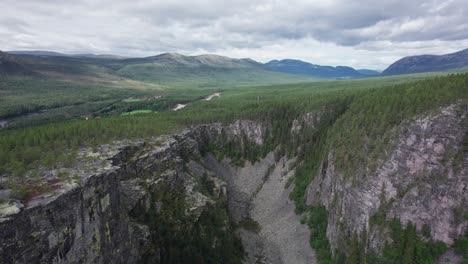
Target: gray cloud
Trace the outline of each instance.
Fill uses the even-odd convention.
[[[465,0],[428,1],[386,0],[377,1],[371,0],[350,1],[344,0],[315,1],[307,0],[284,1],[270,0],[250,0],[228,1],[200,0],[185,1],[181,0],[164,1],[136,0],[131,1],[117,0],[79,0],[71,1],[49,0],[2,0],[2,16],[0,20],[0,50],[29,49],[43,49],[74,53],[90,52],[99,53],[112,53],[134,56],[145,56],[163,52],[179,52],[187,54],[202,53],[218,53],[223,55],[251,57],[260,61],[283,57],[297,58],[323,64],[346,64],[356,67],[382,68],[401,56],[423,53],[445,53],[468,47],[468,7]]]

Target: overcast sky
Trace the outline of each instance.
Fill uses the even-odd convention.
[[[444,54],[468,48],[468,0],[423,1],[419,0],[286,0],[282,1],[268,0],[241,0],[237,1],[207,0],[134,0],[130,1],[116,0],[75,0],[71,1],[53,0],[0,0],[1,7],[0,24],[0,50],[49,50],[67,53],[78,53],[115,54],[129,56],[149,56],[165,52],[176,52],[188,55],[211,53],[238,58],[248,57],[263,62],[274,59],[293,58],[324,65],[347,65],[359,68],[384,69],[395,60],[407,55],[426,54]]]

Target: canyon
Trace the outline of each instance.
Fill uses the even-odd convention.
[[[0,259],[5,263],[181,263],[190,259],[194,263],[205,263],[237,254],[238,258],[225,263],[316,263],[316,254],[309,244],[310,236],[314,234],[306,224],[307,214],[296,214],[294,202],[289,199],[296,168],[305,161],[281,151],[279,146],[274,146],[254,160],[237,161],[228,155],[219,155],[216,150],[228,143],[241,150],[265,146],[271,132],[271,124],[246,119],[227,124],[199,125],[177,134],[156,137],[145,140],[119,141],[93,148],[82,148],[77,157],[79,166],[44,170],[42,178],[51,187],[24,200],[9,194],[15,190],[2,190],[2,202],[0,206]],[[425,225],[430,228],[430,239],[443,242],[450,247],[466,231],[467,220],[462,217],[468,206],[468,154],[462,150],[468,128],[468,106],[464,104],[453,104],[417,117],[402,124],[385,160],[380,160],[376,169],[358,168],[351,177],[335,166],[336,157],[332,148],[317,171],[313,172],[304,200],[308,206],[324,206],[328,213],[327,236],[333,253],[350,247],[345,242],[355,233],[367,232],[366,250],[380,252],[391,239],[388,228],[372,220],[380,212],[384,219],[398,218],[403,224],[414,223],[419,234]],[[294,137],[320,123],[320,113],[309,113],[291,123],[290,136]],[[450,249],[439,259],[440,263],[456,263],[462,259]]]

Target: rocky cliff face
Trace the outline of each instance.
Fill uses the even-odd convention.
[[[372,172],[365,168],[366,173],[353,178],[347,177],[335,167],[335,157],[333,151],[328,154],[328,158],[322,162],[321,168],[309,187],[306,199],[309,205],[323,204],[329,211],[327,236],[333,249],[344,248],[343,240],[349,239],[354,232],[361,233],[365,228],[368,234],[368,249],[380,250],[389,238],[386,229],[373,224],[372,218],[380,209],[385,219],[399,218],[405,224],[410,222],[415,224],[420,233],[424,225],[430,226],[430,235],[433,240],[442,241],[450,245],[466,231],[467,221],[462,218],[468,207],[468,154],[463,152],[463,141],[468,129],[467,104],[452,105],[403,124],[398,138],[394,142],[393,149],[386,160],[380,161],[381,165],[376,171]]]
[[[0,224],[1,242],[0,258],[5,263],[136,263],[150,242],[149,228],[132,218],[131,212],[139,203],[143,203],[145,211],[150,209],[150,196],[158,192],[160,186],[168,186],[167,191],[177,188],[183,182],[189,180],[179,153],[180,149],[176,140],[170,137],[160,138],[147,152],[143,143],[122,147],[109,153],[110,155],[104,159],[105,169],[91,175],[83,175],[75,185],[68,189],[66,184],[60,187],[63,191],[59,190],[44,195],[53,197],[48,200],[37,198],[24,203],[24,208],[14,214],[4,215]],[[200,200],[200,207],[209,200]]]
[[[103,146],[96,152],[82,149],[80,167],[66,170],[67,178],[63,178],[64,171],[44,173],[44,181],[50,183],[51,188],[43,193],[22,201],[11,199],[2,204],[0,214],[0,258],[2,263],[135,263],[150,251],[148,258],[158,263],[166,254],[164,245],[152,245],[152,229],[147,217],[153,211],[164,213],[164,206],[170,206],[176,208],[179,204],[164,205],[164,195],[172,192],[182,194],[170,198],[183,200],[178,203],[184,204],[181,217],[194,226],[201,214],[217,205],[221,205],[226,198],[225,182],[206,171],[200,163],[200,153],[193,134],[188,131],[180,135],[159,137],[148,142],[117,143],[113,145]],[[222,132],[222,126],[213,126],[213,130],[200,129],[197,136],[209,138],[216,135],[207,134],[213,132]],[[229,231],[229,220],[217,224]],[[203,191],[207,186],[211,187],[207,193]]]
[[[308,245],[309,232],[294,213],[294,206],[287,197],[290,190],[284,188],[287,178],[293,174],[289,165],[290,161],[282,160],[282,166],[276,166],[273,153],[255,163],[248,162],[242,167],[234,167],[227,159],[218,161],[212,154],[204,154],[210,144],[215,144],[221,140],[231,142],[241,148],[251,145],[262,145],[269,126],[246,120],[241,120],[227,126],[217,124],[201,126],[176,135],[158,137],[146,142],[118,142],[95,149],[83,149],[77,157],[79,166],[43,172],[43,184],[50,187],[45,191],[22,200],[7,198],[0,208],[0,261],[5,263],[180,263],[198,258],[203,263],[207,259],[228,259],[230,253],[237,257],[225,263],[239,263],[243,254],[239,243],[241,238],[248,255],[245,263],[289,263],[293,260],[304,258],[313,260],[313,251]],[[279,230],[271,224],[276,222],[271,212],[262,213],[267,204],[255,199],[256,195],[261,195],[264,186],[270,186],[270,173],[275,184],[268,189],[275,194],[278,209],[289,223],[282,236],[286,241],[278,240],[274,234]],[[285,241],[292,248],[298,243],[304,252],[283,250]],[[259,222],[260,230],[252,231],[245,221]],[[195,249],[204,255],[189,255]],[[269,245],[282,251],[271,251]],[[178,245],[182,241],[189,246]],[[263,220],[267,216],[272,219]]]

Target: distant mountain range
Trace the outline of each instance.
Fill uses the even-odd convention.
[[[321,78],[361,78],[380,75],[380,73],[376,71],[364,69],[362,70],[357,70],[353,68],[345,66],[325,66],[317,65],[309,63],[299,60],[287,59],[282,60],[274,60],[269,62],[265,64],[266,68],[267,68],[273,71],[282,72],[291,74],[302,75]]]
[[[389,75],[410,74],[415,73],[430,72],[443,71],[468,67],[468,49],[466,49],[461,51],[449,54],[443,55],[425,55],[413,56],[405,57],[397,61],[390,65],[387,69],[382,72],[382,75]]]
[[[118,55],[108,54],[75,54],[70,56],[76,57],[93,58],[110,59],[125,59],[129,57],[120,56]]]
[[[71,55],[50,51],[33,50],[31,51],[7,51],[5,52],[10,54],[17,55],[25,55],[42,56],[60,56],[64,57],[67,56],[71,56]]]
[[[240,69],[245,70],[252,69],[251,73],[259,71],[263,73],[270,72],[277,72],[286,74],[306,77],[336,79],[363,78],[368,77],[443,71],[468,67],[468,48],[459,52],[443,55],[425,55],[405,57],[395,62],[382,72],[366,69],[356,69],[345,66],[326,66],[313,64],[299,60],[292,59],[274,60],[264,64],[255,61],[251,59],[237,59],[211,54],[195,56],[187,56],[176,53],[168,53],[142,58],[129,58],[107,54],[78,54],[72,55],[49,51],[9,51],[1,55],[0,73],[30,73],[31,71],[16,60],[16,55],[23,56],[28,55],[28,59],[34,56],[45,58],[56,58],[65,57],[82,63],[84,59],[113,62],[112,69],[119,69],[120,73],[127,76],[133,76],[137,69],[139,75],[143,70],[148,77],[159,76],[164,71],[176,68],[178,72],[187,72],[180,69],[193,69],[188,71],[191,74],[195,74],[196,68],[213,69]],[[151,71],[158,71],[156,75],[152,74]],[[34,69],[34,65],[26,65]]]
[[[187,56],[176,53],[164,53],[159,55],[141,58],[128,58],[120,56],[103,54],[102,55],[88,54],[78,54],[72,55],[48,51],[42,51],[37,50],[33,51],[8,51],[9,54],[48,57],[88,58],[93,59],[114,59],[118,60],[122,63],[130,65],[135,64],[151,64],[153,68],[154,66],[165,67],[185,67],[189,68],[198,67],[205,67],[231,69],[237,68],[240,69],[254,68],[256,70],[271,71],[303,76],[309,77],[322,78],[343,79],[350,78],[362,78],[379,75],[380,72],[364,69],[358,70],[345,66],[335,66],[337,67],[317,65],[302,61],[289,59],[281,60],[274,60],[264,64],[260,63],[248,58],[242,59],[237,59],[211,54],[195,56]]]
[[[113,59],[124,59],[128,57],[109,54],[90,54],[92,53],[86,54],[67,54],[50,51],[32,50],[34,51],[9,51],[5,52],[14,55],[27,55],[38,56],[59,57],[75,57],[92,58]]]
[[[150,63],[154,65],[177,67],[207,67],[234,68],[238,68],[261,67],[262,64],[250,59],[237,59],[216,55],[208,54],[204,55],[192,56],[187,56],[176,53],[164,53],[159,55],[149,57],[141,58],[132,58],[123,60],[123,62],[128,63]]]
[[[71,81],[83,83],[90,83],[99,80],[103,82],[111,82],[126,79],[131,82],[138,81],[148,82],[160,86],[183,87],[211,87],[253,85],[263,85],[305,82],[315,81],[312,77],[295,75],[270,71],[262,64],[249,59],[236,59],[215,55],[186,56],[175,53],[166,53],[155,56],[140,58],[124,58],[106,55],[91,55],[87,54],[71,55],[45,51],[38,51],[26,52],[22,51],[21,54],[14,54],[2,53],[0,76],[31,75],[65,81]]]

